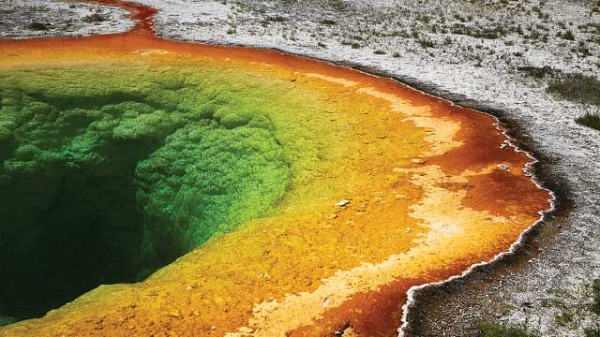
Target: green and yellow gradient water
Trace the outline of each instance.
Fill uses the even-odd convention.
[[[1,302],[14,313],[26,315],[36,306],[40,313],[101,283],[140,280],[219,233],[226,232],[239,224],[274,212],[291,182],[290,177],[294,174],[296,184],[302,184],[303,172],[317,167],[330,142],[341,142],[343,134],[330,129],[327,115],[314,114],[319,98],[290,82],[216,66],[192,65],[173,67],[158,64],[118,62],[110,65],[63,67],[2,71],[0,78],[0,160],[5,163],[0,169],[1,218],[7,220],[1,228],[1,255],[13,257],[4,261],[2,274],[11,273],[16,277],[2,279]],[[27,194],[26,200],[14,197]],[[315,100],[307,104],[305,96]]]

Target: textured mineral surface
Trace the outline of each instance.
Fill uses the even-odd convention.
[[[128,4],[140,21],[130,33],[93,37],[0,42],[0,160],[0,195],[7,224],[0,229],[3,274],[0,315],[22,319],[47,314],[42,318],[27,320],[0,329],[0,336],[133,336],[174,334],[182,336],[319,336],[324,335],[395,336],[409,287],[447,279],[506,250],[550,207],[550,194],[535,185],[525,167],[533,159],[512,147],[495,118],[424,94],[392,81],[325,63],[271,51],[172,42],[154,37],[148,8]]]

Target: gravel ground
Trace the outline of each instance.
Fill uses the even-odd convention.
[[[600,133],[575,123],[574,119],[588,112],[598,111],[598,106],[559,98],[546,90],[553,77],[533,74],[530,67],[553,67],[556,73],[580,73],[598,78],[600,71],[600,1],[525,0],[453,1],[279,0],[261,1],[137,0],[159,9],[155,27],[159,35],[174,39],[219,44],[236,44],[272,48],[348,65],[397,78],[427,92],[494,114],[508,124],[522,147],[534,152],[542,162],[537,168],[546,185],[558,192],[558,209],[526,237],[517,254],[475,271],[465,278],[419,292],[409,314],[410,324],[406,331],[417,336],[477,336],[479,321],[524,325],[543,336],[583,336],[585,327],[593,327],[600,319],[591,312],[589,286],[593,279],[600,278],[600,163]],[[69,10],[69,4],[39,0],[15,2],[0,0],[3,13],[9,8],[10,16],[2,15],[0,22],[9,22],[10,30],[1,25],[0,37],[28,37],[40,33],[26,29],[38,12],[23,4],[37,4],[48,9],[39,15],[56,28],[68,18],[73,21],[71,35],[84,34],[125,29],[132,24],[123,19],[118,24],[84,25],[81,19],[98,7],[85,5],[69,15],[42,15],[48,11],[57,12]],[[103,7],[110,20],[123,18],[116,10]],[[63,30],[55,29],[46,34],[65,34]]]
[[[59,36],[82,36],[100,34],[115,33],[130,29],[133,23],[123,17],[129,12],[116,7],[70,1],[30,0],[0,0],[0,39],[14,39]]]

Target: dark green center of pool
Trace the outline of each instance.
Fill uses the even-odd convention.
[[[0,210],[0,275],[0,315],[20,319],[41,316],[101,284],[139,281],[216,235],[225,232],[246,221],[269,214],[284,194],[290,171],[268,113],[269,97],[256,94],[261,86],[243,84],[237,79],[227,80],[216,72],[186,72],[169,68],[150,70],[140,66],[127,68],[127,73],[116,67],[95,70],[91,67],[1,72],[0,77]]]

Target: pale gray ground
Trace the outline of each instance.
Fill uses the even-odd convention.
[[[0,0],[0,39],[11,38],[25,38],[55,36],[80,36],[96,34],[103,34],[123,31],[129,29],[132,25],[132,21],[122,19],[128,12],[117,7],[112,7],[94,4],[90,4],[73,1],[27,0]]]
[[[361,66],[405,80],[429,92],[472,106],[494,111],[511,124],[522,139],[542,156],[544,176],[568,189],[574,206],[570,212],[563,211],[541,227],[538,234],[516,258],[437,291],[427,291],[427,297],[414,310],[417,323],[411,331],[423,336],[455,336],[476,335],[478,321],[491,320],[502,323],[525,323],[542,336],[584,336],[583,327],[593,327],[600,319],[589,311],[589,286],[594,278],[600,278],[600,133],[574,123],[574,118],[599,108],[557,98],[545,92],[549,79],[530,78],[518,67],[533,66],[550,66],[568,73],[580,73],[597,77],[600,72],[600,5],[599,1],[517,0],[473,1],[411,0],[400,1],[334,0],[238,0],[234,1],[190,0],[137,0],[160,10],[155,27],[159,34],[167,38],[222,44],[238,44],[273,48],[327,60]],[[570,313],[573,321],[557,325],[556,316]],[[63,5],[46,1],[48,8],[59,8]]]

